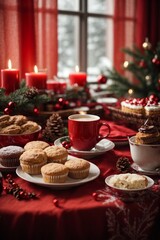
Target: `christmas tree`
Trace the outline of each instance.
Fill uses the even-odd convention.
[[[135,45],[132,50],[128,48],[123,49],[123,52],[130,57],[133,61],[125,61],[123,64],[124,76],[115,69],[111,70],[107,69],[104,73],[107,77],[107,78],[112,80],[112,84],[107,88],[114,93],[117,97],[121,97],[127,94],[131,96],[140,97],[147,97],[152,94],[155,94],[160,99],[160,43],[158,43],[156,48],[152,49],[151,43],[146,39],[142,45],[142,49],[138,48]],[[132,76],[132,80],[128,77],[125,76],[125,71],[131,72],[129,76]]]

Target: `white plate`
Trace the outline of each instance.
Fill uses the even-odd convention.
[[[0,171],[4,172],[8,172],[15,171],[17,167],[18,166],[14,167],[6,167],[1,164],[0,165]]]
[[[75,149],[72,147],[69,149],[67,149],[68,153],[75,156],[80,157],[87,159],[90,159],[96,156],[101,155],[107,152],[108,151],[112,150],[115,146],[115,144],[114,143],[110,141],[110,143],[109,147],[104,150],[99,150],[94,148],[89,151],[79,151]],[[55,139],[54,145],[58,146],[62,146],[62,141],[64,141],[70,137],[67,136],[65,136],[60,138],[56,140]]]
[[[129,189],[119,188],[114,186],[109,183],[110,178],[114,176],[115,175],[112,175],[108,176],[105,180],[105,182],[108,186],[117,190],[119,190],[127,192],[132,192],[145,190],[153,186],[154,182],[154,180],[153,179],[149,177],[144,175],[146,177],[148,181],[148,185],[144,188],[138,189]]]
[[[134,162],[131,166],[132,168],[138,172],[148,175],[160,175],[160,169],[150,170],[145,170],[141,168],[135,163]]]
[[[41,186],[50,188],[59,190],[64,189],[70,188],[73,187],[78,186],[91,181],[95,179],[99,176],[100,172],[99,168],[94,164],[90,162],[90,168],[89,175],[87,178],[83,179],[74,179],[67,177],[67,179],[65,183],[45,183],[42,178],[42,175],[30,175],[22,171],[22,169],[20,165],[16,170],[17,175],[21,178],[27,181]],[[70,157],[69,157],[70,159],[72,158]]]

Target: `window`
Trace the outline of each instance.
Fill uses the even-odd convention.
[[[68,0],[58,0],[58,45],[59,43],[58,52],[59,59],[58,62],[58,76],[61,77],[67,78],[69,73],[74,70],[76,65],[78,65],[81,71],[86,71],[90,79],[95,79],[101,72],[104,68],[112,66],[113,58],[113,17],[114,1],[108,0],[76,0],[72,1]]]

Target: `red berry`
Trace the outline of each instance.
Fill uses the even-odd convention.
[[[66,143],[65,146],[66,149],[68,149],[72,146],[68,143]]]
[[[64,141],[61,143],[64,148],[67,143],[67,141]]]
[[[66,148],[67,149],[69,149],[71,146],[71,142],[69,141],[63,141],[62,144],[62,146]]]

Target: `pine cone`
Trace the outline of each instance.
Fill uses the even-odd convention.
[[[25,96],[26,97],[29,99],[32,99],[39,94],[39,92],[37,88],[33,87],[31,88],[30,88],[26,91]]]
[[[126,157],[120,157],[117,161],[116,166],[117,170],[121,172],[127,172],[129,170],[131,165],[129,159]]]
[[[65,133],[64,126],[62,119],[59,114],[55,113],[50,116],[50,117],[47,121],[46,126],[42,133],[42,137],[45,138],[43,139],[49,142],[54,142],[56,139],[61,137],[64,136],[64,131]]]

